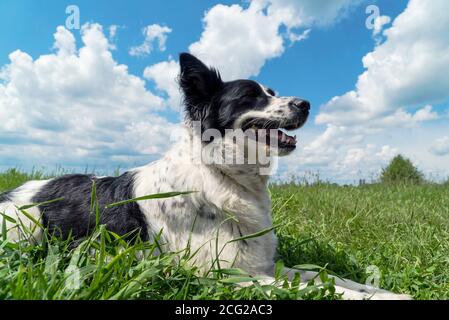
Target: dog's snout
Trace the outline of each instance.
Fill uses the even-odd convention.
[[[305,100],[298,99],[294,99],[289,102],[289,106],[293,108],[299,109],[300,111],[309,112],[310,110],[310,102]]]

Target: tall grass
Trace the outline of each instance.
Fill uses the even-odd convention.
[[[322,265],[342,276],[364,283],[370,275],[369,271],[371,267],[378,268],[381,273],[380,282],[381,287],[395,291],[412,294],[416,299],[449,299],[449,185],[427,184],[416,185],[410,184],[377,184],[358,186],[340,186],[323,183],[301,186],[291,184],[272,186],[271,191],[272,195],[275,221],[290,221],[287,225],[277,230],[280,241],[279,254],[288,265],[299,263],[311,263]]]
[[[188,248],[180,252],[165,252],[160,235],[150,242],[144,242],[137,238],[132,242],[126,241],[126,235],[121,236],[107,231],[103,225],[98,225],[94,233],[83,241],[61,240],[44,231],[42,241],[35,242],[32,238],[32,230],[28,230],[25,225],[20,225],[24,235],[23,240],[16,243],[8,243],[5,217],[3,218],[1,231],[0,250],[0,299],[156,299],[224,299],[322,299],[339,298],[334,293],[332,282],[327,278],[326,270],[322,269],[320,276],[325,284],[318,286],[311,283],[305,288],[299,286],[299,277],[290,284],[282,274],[283,263],[278,263],[277,278],[274,283],[261,282],[259,278],[248,275],[244,270],[215,268],[208,274],[201,272],[190,263],[196,253]],[[35,172],[29,175],[21,173],[16,170],[10,170],[0,175],[0,191],[14,187],[30,179],[44,178],[44,174]],[[171,193],[146,196],[135,199],[128,199],[109,206],[116,206],[135,201],[176,196],[180,193]],[[100,215],[99,208],[95,206],[96,200],[95,185],[93,185],[91,214]],[[23,214],[28,215],[26,211],[30,206],[18,208]],[[262,235],[263,231],[259,234],[249,235],[253,237]]]
[[[272,185],[270,189],[273,201],[274,224],[280,241],[278,250],[279,258],[288,266],[311,264],[326,267],[320,275],[326,280],[327,271],[364,283],[371,275],[373,267],[380,271],[380,287],[394,291],[411,294],[418,299],[449,299],[449,184],[374,184],[358,186],[340,186],[319,182],[301,185],[295,183]],[[133,244],[99,226],[94,235],[75,246],[69,241],[62,241],[45,234],[43,242],[33,243],[25,241],[15,244],[0,239],[0,299],[299,299],[331,299],[339,297],[332,294],[332,284],[326,281],[322,288],[310,285],[308,289],[300,290],[295,282],[290,285],[280,276],[276,285],[265,285],[255,279],[253,285],[243,287],[241,281],[248,281],[248,275],[242,270],[217,268],[206,276],[189,263],[193,253],[188,248],[182,252],[164,252],[158,240],[149,243],[136,240]],[[0,175],[0,191],[12,188],[29,179],[46,177],[42,173],[24,174],[14,169]],[[79,288],[72,286],[77,277],[81,280]],[[153,255],[156,250],[161,254]]]

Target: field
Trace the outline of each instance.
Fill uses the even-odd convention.
[[[316,287],[311,284],[308,288],[299,290],[296,284],[280,286],[261,286],[256,282],[250,287],[241,288],[238,283],[248,279],[242,270],[214,270],[207,278],[196,274],[194,269],[187,267],[187,262],[193,253],[188,251],[181,253],[181,259],[172,253],[163,253],[159,256],[151,255],[144,259],[138,254],[143,249],[156,250],[160,244],[136,242],[132,245],[107,232],[100,225],[92,237],[74,247],[67,243],[49,237],[42,243],[36,244],[26,243],[12,244],[0,237],[0,299],[265,299],[331,299],[339,297],[332,294],[332,285],[325,276],[330,273],[364,283],[368,279],[372,283],[378,279],[381,287],[400,293],[409,293],[416,299],[448,299],[449,293],[449,185],[423,184],[340,186],[323,183],[316,183],[307,185],[288,184],[271,186],[274,219],[280,241],[279,258],[288,266],[301,265],[308,268],[322,267],[321,276],[325,283],[324,287]],[[25,174],[11,170],[0,175],[0,191],[12,188],[30,179],[45,178],[41,173]]]

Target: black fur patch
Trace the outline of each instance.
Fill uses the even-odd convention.
[[[148,240],[148,230],[145,218],[137,203],[131,203],[120,206],[104,209],[109,204],[133,198],[134,174],[128,172],[118,177],[97,178],[91,175],[68,175],[52,180],[40,191],[33,197],[33,203],[40,203],[63,197],[63,200],[48,204],[38,206],[43,215],[43,222],[50,232],[63,238],[67,238],[71,234],[74,239],[79,239],[85,237],[94,230],[96,222],[95,213],[91,213],[90,205],[93,182],[95,181],[97,197],[100,209],[100,224],[104,224],[108,230],[121,235],[132,233],[131,237],[135,237],[138,232],[142,240]]]
[[[200,217],[206,219],[211,220],[215,220],[216,216],[211,210],[209,210],[203,206],[203,207],[200,208],[199,213],[198,213]]]
[[[10,200],[9,196],[9,192],[4,192],[6,193],[0,193],[0,203],[9,201]]]

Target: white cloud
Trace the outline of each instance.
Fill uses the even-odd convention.
[[[117,38],[117,34],[119,29],[124,28],[123,26],[117,25],[110,25],[108,28],[108,33],[109,31],[108,38],[109,46],[110,50],[116,50],[117,48],[116,42]]]
[[[336,22],[344,18],[349,9],[360,4],[363,0],[334,0],[330,1],[326,0],[303,0],[299,1],[295,0],[270,0],[271,5],[268,9],[268,13],[275,16],[289,28],[293,28],[303,26],[309,27],[314,26],[327,26]]]
[[[226,6],[221,4],[215,6],[207,12],[204,21],[205,26],[200,40],[192,44],[189,49],[192,53],[210,65],[217,67],[225,80],[232,80],[238,78],[246,78],[253,75],[257,75],[267,59],[280,56],[284,51],[284,40],[279,31],[279,22],[274,17],[267,15],[258,1],[252,1],[246,10],[239,5]]]
[[[112,40],[116,37],[118,29],[121,27],[117,25],[112,25],[110,26],[109,27],[109,40]]]
[[[391,146],[386,144],[379,147],[376,143],[369,143],[365,140],[363,131],[359,130],[353,130],[347,127],[329,125],[322,135],[300,149],[297,154],[286,161],[290,163],[292,170],[297,170],[302,167],[307,167],[321,170],[327,178],[351,180],[360,177],[366,178],[379,170],[380,168],[397,153],[397,149]]]
[[[296,33],[292,31],[291,30],[288,34],[288,38],[292,44],[296,42],[301,41],[308,39],[309,35],[310,35],[311,29],[307,29],[301,33]]]
[[[432,111],[432,106],[428,105],[423,108],[419,110],[414,114],[413,119],[414,120],[418,122],[425,121],[435,120],[439,118],[439,115],[435,112]]]
[[[449,155],[449,136],[445,136],[445,137],[440,138],[435,141],[430,148],[430,152],[438,156],[444,156]]]
[[[365,179],[369,181],[376,180],[382,168],[398,153],[398,149],[388,144],[379,146],[373,143],[361,143],[346,145],[337,145],[345,141],[347,137],[341,136],[335,138],[335,145],[330,147],[322,145],[322,148],[312,150],[312,149],[301,148],[294,155],[281,159],[281,165],[280,176],[287,179],[293,172],[297,176],[307,176],[307,173],[311,172],[319,175],[322,180],[329,180],[333,182],[348,183],[356,183],[361,179]]]
[[[379,121],[374,121],[369,125],[377,127],[379,126],[384,128],[397,126],[408,127],[412,127],[416,125],[421,122],[435,120],[439,118],[439,116],[436,112],[432,111],[432,106],[428,105],[416,111],[414,114],[406,113],[401,107],[392,114],[379,119]]]
[[[380,170],[379,163],[384,163],[392,159],[398,152],[398,150],[388,145],[385,145],[380,148],[373,144],[367,144],[366,146],[362,147],[351,148],[347,150],[345,155],[340,165],[341,165],[343,169],[350,168],[349,174],[355,175],[358,171],[365,170],[374,169]]]
[[[360,75],[355,90],[334,98],[323,107],[321,113],[317,118],[317,123],[350,124],[371,123],[377,120],[394,115],[400,107],[405,111],[416,106],[443,102],[449,99],[449,40],[446,33],[449,28],[449,16],[444,13],[447,9],[447,2],[443,0],[411,0],[404,12],[395,19],[392,27],[384,31],[387,40],[365,56],[363,62],[366,71]],[[415,119],[421,121],[430,119],[420,116],[427,111],[423,110]],[[411,117],[404,117],[404,125]]]
[[[3,67],[0,76],[0,135],[3,146],[0,150],[0,158],[21,163],[25,161],[42,164],[47,163],[99,163],[113,165],[110,161],[111,157],[115,156],[137,161],[147,155],[160,152],[165,149],[170,129],[175,125],[154,113],[165,108],[164,100],[146,89],[144,80],[128,73],[127,66],[118,64],[113,58],[110,51],[110,45],[99,24],[89,24],[84,26],[81,31],[83,46],[77,50],[74,36],[63,27],[58,27],[55,34],[54,53],[41,56],[34,60],[29,54],[18,50],[10,54],[10,63]]]
[[[61,26],[57,27],[57,31],[54,35],[55,41],[53,48],[58,51],[59,55],[71,55],[75,53],[76,49],[75,39],[72,33],[68,31],[68,30]]]
[[[291,43],[307,39],[312,31],[308,26],[325,25],[334,22],[350,7],[360,2],[347,0],[329,1],[305,1],[301,2],[278,0],[252,0],[246,9],[239,5],[216,5],[206,12],[204,18],[204,28],[199,41],[191,44],[189,48],[192,53],[208,64],[218,68],[224,79],[230,80],[238,78],[246,78],[257,75],[267,60],[281,55],[284,51],[287,40]],[[168,104],[175,110],[179,110],[181,98],[176,78],[179,71],[178,63],[170,59],[148,67],[144,70],[144,77],[155,82],[158,90],[165,92],[168,96]],[[286,26],[288,30],[286,34],[281,34],[281,26]]]
[[[360,1],[339,0],[335,1],[299,1],[287,0],[252,0],[247,8],[237,5],[228,6],[220,4],[215,6],[208,11],[204,18],[204,30],[199,41],[192,44],[189,49],[193,54],[204,60],[207,64],[216,66],[221,72],[224,79],[229,80],[239,78],[245,78],[258,75],[267,60],[281,56],[285,49],[286,40],[294,42],[306,39],[310,33],[309,27],[327,25],[336,21],[350,7]],[[282,26],[287,28],[286,34],[281,32]],[[298,30],[306,28],[298,34]]]
[[[411,138],[392,144],[393,137],[391,132],[411,130],[407,135],[419,137],[413,133],[427,122],[443,118],[433,109],[432,104],[438,104],[449,100],[449,41],[447,34],[449,28],[449,16],[443,13],[447,11],[447,3],[443,0],[411,0],[405,10],[394,21],[391,27],[382,32],[386,39],[363,58],[363,64],[366,69],[359,77],[354,90],[333,98],[323,106],[316,119],[316,123],[325,125],[326,129],[321,135],[304,148],[304,153],[298,157],[310,160],[312,164],[319,164],[323,170],[345,173],[350,176],[358,166],[355,162],[363,163],[367,168],[381,167],[384,160],[377,156],[380,145],[388,141],[388,147],[397,152],[402,152],[416,160],[420,159],[427,163],[426,172],[432,172],[432,168],[427,165],[432,162],[439,171],[448,167],[429,154],[429,147],[424,140],[419,145]],[[439,139],[431,149],[434,153],[443,150],[442,143]],[[379,32],[387,18],[377,24]],[[426,135],[434,134],[434,130],[428,128]],[[359,141],[353,141],[356,136]]]
[[[99,24],[88,24],[81,31],[83,45],[78,49],[73,34],[61,26],[55,34],[54,53],[43,55],[34,59],[28,54],[19,50],[10,54],[10,62],[0,70],[0,132],[1,139],[0,156],[4,165],[15,165],[25,159],[29,163],[49,164],[60,163],[66,166],[88,164],[114,165],[119,162],[140,161],[149,154],[160,153],[168,144],[167,137],[175,125],[157,115],[157,111],[162,110],[168,106],[178,110],[180,97],[176,81],[178,66],[176,61],[170,60],[145,68],[144,77],[154,82],[157,90],[166,92],[167,100],[145,89],[145,82],[140,78],[129,74],[127,66],[118,64],[112,56],[119,26],[113,25],[108,28],[108,38]],[[304,5],[294,2],[253,0],[248,7],[216,5],[204,17],[205,28],[200,40],[191,46],[192,53],[202,52],[199,56],[224,70],[225,77],[247,77],[257,74],[267,60],[282,54],[286,44],[306,39],[312,26],[332,23],[349,5],[349,1],[326,2],[319,11],[314,1],[304,1]],[[142,45],[131,48],[130,55],[147,55],[157,48],[163,52],[166,48],[167,35],[172,31],[169,27],[154,24],[143,29],[145,39]],[[285,4],[301,11],[301,16],[296,18],[282,8]],[[287,32],[281,31],[283,26],[287,28]]]
[[[179,66],[178,62],[173,60],[169,60],[158,63],[145,68],[144,73],[144,77],[155,82],[157,89],[164,92],[168,95],[167,103],[173,110],[179,111],[181,104],[181,93],[177,82],[177,78],[179,73]]]
[[[145,27],[142,31],[144,37],[144,41],[141,45],[133,47],[128,51],[131,56],[148,56],[153,50],[156,42],[160,51],[165,51],[166,47],[167,35],[173,30],[166,26],[162,26],[158,24],[153,24]]]
[[[388,16],[384,15],[382,16],[378,16],[374,21],[373,36],[378,36],[382,31],[385,26],[391,22],[391,18]]]

